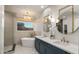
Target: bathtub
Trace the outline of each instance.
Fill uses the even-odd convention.
[[[22,46],[27,47],[31,47],[29,48],[34,47],[34,44],[35,38],[21,38],[21,40]]]

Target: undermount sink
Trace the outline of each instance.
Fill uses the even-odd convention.
[[[59,45],[69,45],[69,43],[60,41],[55,41],[54,43],[58,44]]]
[[[61,40],[54,39],[50,39],[50,37],[39,36],[37,37],[44,38],[42,40],[55,43],[55,44],[60,45],[65,45],[65,46],[69,45],[69,43],[61,41]]]

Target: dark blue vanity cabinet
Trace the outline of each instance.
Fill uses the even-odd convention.
[[[37,51],[41,54],[69,54],[69,53],[59,48],[52,45],[41,40],[37,38],[35,38],[35,47]]]
[[[46,50],[47,54],[69,54],[69,53],[59,48],[49,44],[47,46],[47,52]]]
[[[40,53],[42,54],[46,54],[46,47],[44,43],[43,42],[39,44],[41,45],[39,46],[40,48]]]
[[[41,41],[39,39],[35,38],[35,46],[36,50],[40,53],[40,43]]]
[[[45,51],[46,47],[45,49],[46,45],[45,47],[44,42],[37,38],[35,38],[35,47],[38,52],[42,54],[45,54]]]

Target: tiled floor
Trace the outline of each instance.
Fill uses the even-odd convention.
[[[20,46],[22,45],[17,45],[14,53],[12,54],[38,54],[38,53],[33,46],[33,48],[26,47]]]
[[[38,54],[38,53],[33,46],[32,48],[29,47],[24,47],[20,45],[16,45],[15,51],[12,51],[5,54]],[[8,46],[6,47],[5,48],[5,52],[9,51],[10,49],[11,51],[12,46]]]
[[[10,50],[12,50],[12,45],[8,46],[5,46],[4,48],[4,52],[6,52]]]

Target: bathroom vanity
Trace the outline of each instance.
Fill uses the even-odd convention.
[[[47,37],[37,37],[39,36],[35,37],[35,47],[37,51],[41,54],[65,54],[78,53],[78,50],[77,46],[71,44],[65,45],[67,44],[64,44],[60,43],[62,44],[58,43],[58,40],[54,39],[50,39]]]

